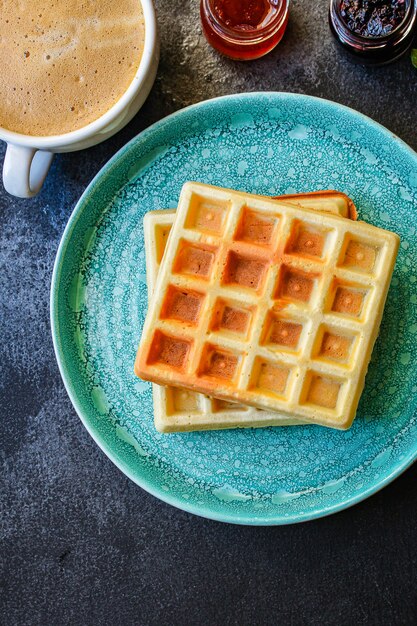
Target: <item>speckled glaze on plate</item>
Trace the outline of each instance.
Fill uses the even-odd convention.
[[[360,114],[335,103],[300,95],[277,93],[232,95],[194,105],[158,122],[127,144],[101,171],[82,196],[69,220],[57,255],[51,288],[51,317],[55,352],[68,393],[86,428],[109,457],[131,479],[162,500],[193,513],[223,521],[247,524],[283,524],[306,520],[333,513],[362,500],[390,482],[417,458],[417,248],[416,243],[417,155],[390,132]],[[175,206],[182,184],[189,179],[266,195],[336,188],[354,198],[362,220],[398,232],[402,241],[382,324],[354,425],[347,433],[310,426],[163,435],[154,430],[151,385],[134,378],[133,365],[147,305],[142,217],[148,210]]]

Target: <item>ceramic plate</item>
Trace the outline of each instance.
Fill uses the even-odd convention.
[[[57,256],[52,283],[51,304],[52,330],[57,358],[68,393],[86,428],[112,461],[137,484],[166,502],[196,514],[228,522],[252,524],[280,524],[306,520],[332,513],[362,500],[392,480],[414,461],[417,455],[417,252],[416,240],[417,155],[390,132],[358,113],[331,102],[299,95],[271,93],[233,95],[201,103],[181,111],[155,124],[126,145],[101,171],[82,196],[69,220]],[[154,430],[151,385],[134,377],[133,365],[147,306],[146,277],[142,217],[149,210],[175,206],[182,186],[187,179],[263,194],[280,194],[334,188],[347,193],[357,204],[361,219],[396,232],[401,236],[401,247],[382,323],[355,423],[347,433],[311,426],[162,435]]]

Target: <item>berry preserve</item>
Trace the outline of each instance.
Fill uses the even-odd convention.
[[[341,45],[350,53],[351,57],[363,63],[383,64],[391,62],[401,57],[411,47],[417,21],[417,0],[330,0],[329,18],[331,30]]]
[[[406,9],[406,0],[341,0],[340,7],[341,15],[349,29],[356,34],[366,37],[378,37],[387,35],[401,24],[405,17]]]

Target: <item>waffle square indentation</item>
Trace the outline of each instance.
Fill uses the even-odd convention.
[[[233,300],[218,298],[215,304],[213,316],[210,325],[210,329],[216,332],[222,331],[247,338],[250,330],[253,314],[253,308]]]
[[[297,220],[295,220],[293,224],[292,229],[285,251],[288,254],[299,256],[319,259],[323,258],[326,246],[326,242],[328,235],[328,231],[325,230],[308,223]]]
[[[291,320],[273,311],[269,311],[266,317],[260,345],[266,345],[271,348],[297,350],[300,338],[303,328],[303,324],[298,321]]]
[[[230,206],[230,202],[223,202],[201,196],[197,194],[193,194],[190,203],[188,215],[185,224],[186,228],[197,230],[220,236],[224,229],[226,219]]]
[[[155,229],[156,251],[156,260],[159,265],[161,261],[166,247],[169,234],[171,230],[172,226],[171,224],[158,224]]]
[[[199,323],[200,313],[205,296],[204,294],[196,291],[170,285],[168,288],[161,310],[161,319],[172,319],[196,325]]]
[[[253,289],[259,291],[262,287],[265,279],[267,268],[267,263],[261,259],[250,257],[244,254],[233,251],[229,251],[222,280],[222,284],[230,284]]]
[[[234,237],[238,241],[244,241],[264,246],[269,246],[273,245],[277,234],[277,230],[279,222],[279,216],[266,215],[251,209],[246,206],[243,209]]]
[[[315,286],[317,282],[318,275],[314,273],[310,273],[285,265],[281,266],[274,295],[274,299],[282,299],[287,301],[308,304],[312,298]]]
[[[147,362],[150,364],[157,363],[165,365],[178,370],[184,370],[191,347],[193,341],[188,341],[184,339],[168,335],[159,330],[156,330],[153,337],[151,345],[149,350]]]
[[[344,330],[325,325],[321,325],[318,331],[313,348],[313,357],[322,360],[329,360],[336,363],[343,364],[348,364],[351,358],[354,345],[357,339],[357,335]]]
[[[241,362],[241,354],[220,347],[212,344],[206,344],[202,352],[202,356],[198,370],[198,375],[201,376],[220,379],[232,382],[237,378]]]
[[[347,235],[344,242],[339,260],[338,265],[347,269],[364,273],[371,273],[374,271],[380,248],[376,245],[360,239]]]
[[[241,404],[229,402],[219,399],[213,398],[211,402],[211,409],[213,413],[221,413],[228,412],[232,413],[234,412],[239,413],[248,411],[249,409],[248,407]]]
[[[166,387],[167,409],[167,413],[170,415],[186,413],[202,413],[202,411],[199,402],[199,396],[194,392],[180,388],[170,387]]]
[[[301,397],[301,404],[307,404],[330,409],[335,409],[337,405],[342,384],[342,382],[335,378],[312,371],[307,372],[307,373]]]
[[[327,297],[326,310],[334,313],[352,318],[360,318],[365,308],[366,301],[368,297],[369,290],[364,286],[334,279]]]
[[[207,280],[210,278],[217,250],[214,246],[195,244],[185,240],[181,240],[174,264],[174,273],[184,274],[201,278]]]
[[[291,368],[283,364],[272,362],[259,357],[258,356],[255,360],[251,376],[249,389],[256,391],[268,392],[285,398],[287,389]]]

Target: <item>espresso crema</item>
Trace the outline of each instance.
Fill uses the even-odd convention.
[[[116,103],[131,84],[139,65],[143,50],[145,31],[142,7],[139,0],[1,0],[0,38],[0,126],[25,135],[44,136],[67,133],[79,129],[100,117]]]

